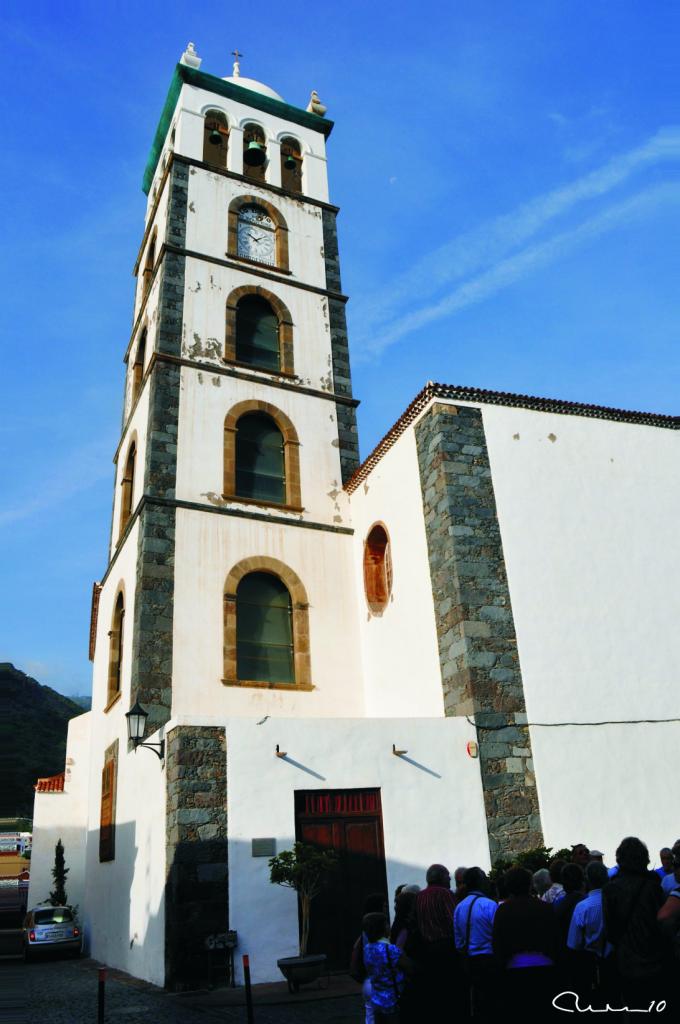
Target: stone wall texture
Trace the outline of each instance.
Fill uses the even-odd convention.
[[[328,311],[331,341],[333,380],[335,394],[348,398],[352,397],[351,375],[345,305],[341,299],[328,298]],[[359,465],[359,448],[355,406],[336,402],[342,483],[347,481]],[[323,229],[326,284],[329,291],[341,293],[341,281],[336,216],[335,211],[323,209]]]
[[[479,740],[480,760],[491,860],[543,844],[543,839],[515,630],[481,410],[445,404],[434,404],[415,427],[446,716],[474,715]]]
[[[195,988],[206,982],[208,965],[205,941],[211,935],[226,932],[228,924],[227,770],[225,730],[217,727],[180,726],[172,730],[167,737],[166,760],[167,795],[166,814],[166,859],[167,877],[165,895],[166,986],[175,989]]]
[[[175,497],[180,383],[180,370],[178,366],[161,361],[155,363],[149,381],[149,413],[144,474],[144,502],[140,515],[132,653],[133,661],[131,701],[139,700],[150,713],[148,728],[149,734],[169,720],[171,711],[173,600],[174,593],[175,509],[147,499]],[[175,356],[181,356],[185,267],[185,257],[165,251],[163,255],[160,281],[156,351]],[[188,194],[188,166],[174,162],[170,172],[168,186],[170,191],[166,242],[182,247],[185,243]]]

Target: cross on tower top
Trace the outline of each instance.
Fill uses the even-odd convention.
[[[240,66],[239,59],[244,55],[238,51],[238,48],[231,52],[235,59],[233,67],[233,77],[240,77]]]

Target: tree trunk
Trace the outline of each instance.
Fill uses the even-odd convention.
[[[301,894],[301,908],[302,924],[300,944],[300,955],[305,956],[307,952],[307,948],[309,936],[311,902],[311,898],[305,894]]]

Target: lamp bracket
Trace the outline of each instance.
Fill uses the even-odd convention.
[[[395,744],[393,744],[392,747],[392,751],[393,755],[398,756],[398,757],[404,755],[409,752],[405,749],[397,749]]]
[[[159,760],[163,761],[165,756],[165,741],[163,738],[159,743],[133,742],[135,752],[138,747],[144,747],[153,751],[158,756]]]

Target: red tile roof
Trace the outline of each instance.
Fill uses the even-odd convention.
[[[39,793],[55,793],[64,791],[65,773],[61,773],[50,777],[39,778],[34,787],[35,791]]]

